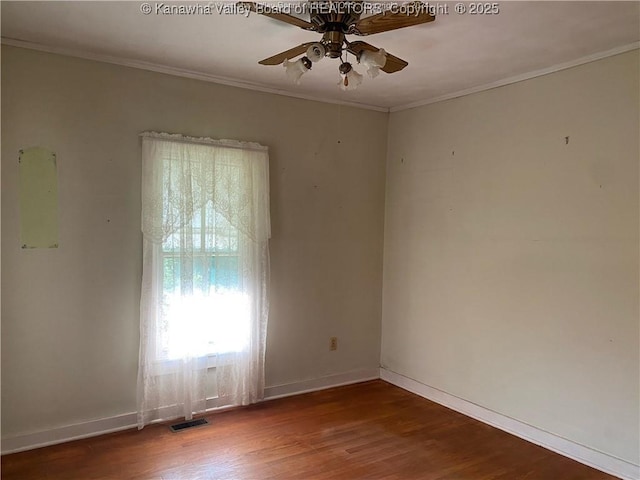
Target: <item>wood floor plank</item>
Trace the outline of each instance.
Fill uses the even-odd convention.
[[[3,480],[128,480],[299,479],[338,480],[349,479],[420,480],[608,480],[614,478],[405,391],[380,380],[265,402],[258,405],[207,415],[211,425],[173,433],[164,425],[149,426],[141,431],[131,430],[4,456],[1,463]]]

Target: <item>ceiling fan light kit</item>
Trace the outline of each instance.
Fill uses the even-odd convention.
[[[243,8],[304,29],[322,34],[322,39],[318,42],[305,43],[260,61],[261,65],[284,65],[288,77],[298,85],[303,74],[310,70],[312,65],[325,57],[341,59],[339,70],[341,77],[339,84],[343,90],[354,90],[362,81],[363,76],[354,69],[351,63],[345,61],[346,53],[353,55],[359,64],[365,65],[369,78],[375,78],[381,70],[388,74],[400,71],[409,64],[405,61],[388,53],[384,50],[362,41],[348,42],[346,35],[364,36],[431,22],[435,19],[428,4],[413,2],[396,9],[361,18],[360,14],[363,10],[361,1],[343,1],[321,0],[309,2],[310,17],[308,21],[279,11],[272,8],[265,9],[253,2],[240,2]],[[290,60],[304,54],[297,62]]]
[[[307,50],[306,55],[311,62],[315,63],[321,60],[326,54],[326,50],[323,44],[319,42],[316,42],[309,46]]]
[[[355,90],[362,82],[363,76],[355,70],[351,64],[347,62],[344,62],[340,65],[339,70],[341,78],[338,84],[342,90],[346,91]]]
[[[367,69],[367,72],[370,78],[374,78],[378,76],[381,68],[385,67],[386,61],[386,52],[382,48],[376,52],[366,50],[362,51],[360,56],[358,59],[359,63],[364,65]]]
[[[285,68],[287,77],[296,84],[300,84],[300,80],[303,74],[311,69],[311,61],[307,57],[303,57],[295,61],[290,61],[287,59],[284,60],[283,65]]]

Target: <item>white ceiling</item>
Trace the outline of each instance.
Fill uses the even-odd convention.
[[[383,74],[373,80],[366,78],[357,91],[343,92],[338,87],[338,60],[326,58],[303,76],[301,85],[294,85],[287,79],[282,66],[260,66],[257,61],[303,43],[319,39],[320,35],[255,14],[249,16],[221,14],[184,16],[151,14],[143,15],[139,9],[143,1],[123,2],[21,2],[1,1],[2,42],[25,45],[17,40],[48,50],[129,64],[146,64],[147,68],[170,67],[187,74],[305,97],[394,109],[456,95],[462,92],[500,83],[515,77],[524,78],[529,74],[596,58],[603,54],[630,49],[640,40],[640,2],[594,1],[500,1],[498,15],[458,15],[453,11],[455,2],[430,3],[449,6],[449,14],[438,15],[435,22],[365,37],[350,37],[351,41],[361,39],[408,61],[410,65],[399,73]],[[154,9],[156,4],[171,3],[148,0]],[[217,3],[201,0],[200,6]],[[194,2],[177,2],[183,5]]]

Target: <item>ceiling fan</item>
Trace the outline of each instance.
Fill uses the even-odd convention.
[[[381,70],[386,73],[398,72],[407,66],[407,62],[374,46],[362,41],[351,42],[346,39],[347,35],[365,36],[435,21],[432,9],[427,4],[416,2],[404,4],[382,3],[367,3],[360,1],[343,1],[321,0],[295,4],[295,13],[304,13],[309,15],[309,21],[291,15],[282,9],[278,10],[266,4],[260,4],[253,2],[241,2],[242,6],[251,11],[304,29],[322,34],[321,41],[305,43],[260,61],[261,65],[285,65],[288,76],[298,84],[302,75],[311,69],[312,63],[318,62],[325,57],[342,59],[339,69],[341,77],[339,84],[343,90],[353,90],[362,82],[362,76],[342,57],[347,52],[353,55],[359,63],[366,67],[370,77],[374,78]],[[302,54],[306,55],[296,61],[290,61]],[[361,17],[363,13],[375,13],[372,15]]]

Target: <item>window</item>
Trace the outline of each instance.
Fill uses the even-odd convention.
[[[161,336],[162,346],[159,352],[159,360],[174,360],[180,358],[190,351],[195,355],[211,357],[217,354],[242,351],[249,339],[248,316],[248,298],[242,291],[241,276],[240,247],[241,237],[237,228],[215,209],[212,200],[206,198],[206,190],[201,188],[199,207],[193,213],[191,220],[165,238],[162,245],[163,270],[162,319],[165,334]],[[163,215],[165,221],[170,213],[169,203],[165,192]],[[199,332],[196,346],[192,332]]]
[[[172,135],[143,133],[143,196],[142,200],[143,272],[141,303],[141,338],[139,380],[139,427],[157,418],[171,418],[182,412],[186,418],[205,408],[204,385],[207,375],[215,375],[222,405],[246,404],[261,398],[264,385],[264,356],[268,303],[268,242],[270,231],[268,189],[268,156],[266,148],[255,144],[189,138]],[[216,371],[207,373],[214,365]]]

